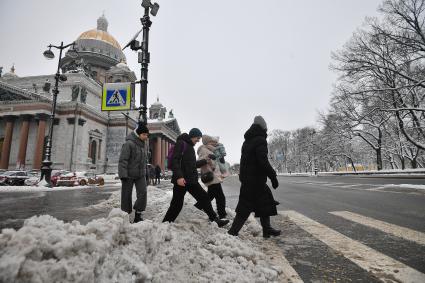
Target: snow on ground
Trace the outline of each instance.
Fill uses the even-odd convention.
[[[406,188],[410,189],[425,190],[425,185],[406,184],[387,184],[382,186],[384,188]]]
[[[160,187],[148,187],[148,207],[143,216],[145,220],[136,224],[130,224],[128,215],[120,210],[120,191],[114,192],[108,200],[94,206],[111,208],[108,217],[94,220],[86,225],[82,225],[77,221],[66,223],[48,215],[35,217],[25,220],[24,226],[17,231],[13,229],[4,229],[0,235],[0,282],[180,282],[273,282],[282,281],[283,274],[277,257],[263,253],[266,249],[260,245],[272,245],[272,241],[267,241],[258,236],[262,229],[252,215],[238,237],[227,235],[227,230],[209,222],[207,216],[193,206],[194,199],[187,193],[184,207],[175,223],[160,223],[169,204],[172,193],[169,185]],[[233,216],[235,212],[228,210],[229,214]]]
[[[92,185],[84,186],[72,186],[52,187],[54,188],[46,187],[45,186],[40,184],[37,186],[0,186],[0,193],[3,192],[38,192],[53,191],[74,190],[78,190],[91,187],[102,189],[102,186],[90,186]],[[121,184],[119,183],[110,183],[112,184],[108,184],[108,186],[121,186]]]

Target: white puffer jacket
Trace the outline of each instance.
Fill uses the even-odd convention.
[[[198,157],[200,159],[205,159],[209,162],[208,163],[200,168],[201,170],[201,174],[207,172],[213,172],[214,174],[214,179],[210,182],[204,184],[207,186],[211,186],[209,185],[221,183],[223,182],[223,178],[221,176],[221,172],[217,163],[217,160],[211,160],[209,157],[210,154],[213,154],[215,147],[209,143],[212,142],[218,142],[218,140],[214,137],[209,136],[207,135],[203,135],[202,139],[203,145],[200,146],[197,151]]]

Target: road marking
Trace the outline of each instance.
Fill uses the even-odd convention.
[[[370,272],[380,279],[385,282],[425,282],[425,274],[422,273],[404,264],[374,250],[359,242],[351,239],[342,234],[327,227],[295,211],[279,211],[279,214],[287,217],[297,225],[336,251],[341,253],[345,257],[362,268]]]
[[[299,275],[290,264],[284,256],[283,255],[281,259],[282,263],[282,271],[285,276],[285,277],[289,279],[288,282],[295,283],[302,283],[304,282]]]
[[[411,241],[415,242],[422,245],[425,245],[425,233],[424,233],[407,228],[388,223],[361,215],[346,211],[337,211],[333,212],[328,212],[331,214],[336,215],[351,221],[367,226],[377,229],[389,234]]]

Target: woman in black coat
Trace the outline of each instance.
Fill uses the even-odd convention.
[[[274,199],[270,189],[267,185],[267,176],[271,180],[273,188],[276,189],[279,185],[275,171],[270,164],[268,160],[267,135],[267,124],[261,116],[256,116],[254,122],[244,135],[245,140],[242,147],[242,153],[240,165],[240,172],[239,177],[241,184],[240,194],[238,204],[236,208],[236,215],[232,226],[228,232],[229,234],[237,236],[240,230],[249,216],[251,212],[254,212],[256,217],[260,217],[260,221],[263,229],[263,237],[267,238],[271,236],[276,236],[280,235],[280,231],[272,228],[270,224],[270,216],[277,215],[277,211],[276,207],[277,203]]]

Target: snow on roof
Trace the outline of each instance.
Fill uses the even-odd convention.
[[[143,216],[146,220],[135,224],[129,224],[129,215],[120,210],[120,191],[115,191],[109,200],[89,208],[113,208],[107,217],[94,220],[83,226],[77,221],[68,224],[49,215],[35,216],[26,220],[23,227],[17,231],[13,229],[3,229],[0,235],[0,281],[9,282],[21,281],[36,282],[141,282],[148,281],[163,282],[277,282],[282,271],[278,264],[272,264],[273,260],[262,252],[258,245],[244,237],[244,239],[228,235],[226,229],[218,228],[216,224],[209,222],[207,216],[193,207],[194,200],[187,196],[184,208],[177,219],[176,223],[160,223],[169,205],[172,193],[170,189],[148,187],[149,203]],[[262,228],[251,215],[241,233],[258,235]],[[229,210],[229,214],[235,214]]]

